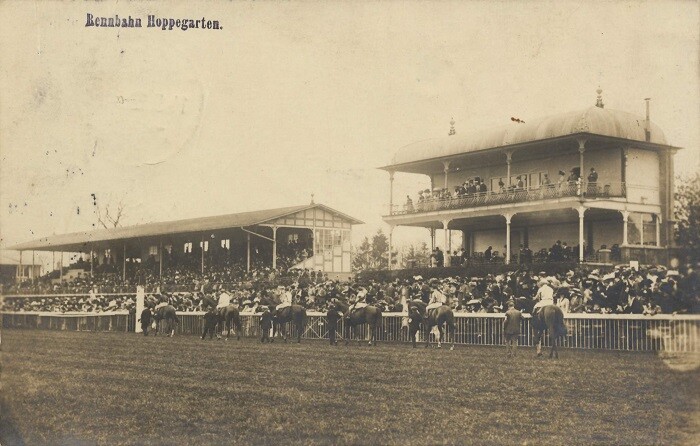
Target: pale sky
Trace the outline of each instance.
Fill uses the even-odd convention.
[[[675,157],[678,173],[698,170],[700,142],[700,26],[698,2],[457,2],[441,1],[409,2],[30,2],[10,1],[0,4],[0,215],[1,247],[51,234],[91,229],[96,220],[92,211],[92,192],[104,203],[124,198],[127,205],[125,224],[178,219],[309,203],[311,198],[367,222],[354,229],[354,242],[384,226],[381,218],[389,204],[388,174],[375,168],[388,164],[395,150],[414,141],[447,135],[452,116],[458,133],[507,124],[511,115],[526,119],[586,108],[595,103],[595,89],[601,85],[605,107],[644,115],[644,98],[651,97],[651,119],[663,129],[670,144],[687,148]],[[148,13],[162,17],[219,19],[223,30],[182,30],[85,28],[87,12],[97,16],[141,17],[145,26]],[[395,200],[427,184],[425,176],[396,175]],[[426,230],[397,229],[394,236],[398,245],[429,238]]]

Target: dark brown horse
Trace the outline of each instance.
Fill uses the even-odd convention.
[[[548,305],[539,309],[537,313],[532,316],[531,325],[534,335],[533,341],[537,347],[537,355],[542,356],[541,345],[541,341],[545,331],[547,331],[550,338],[551,347],[550,351],[549,358],[555,357],[558,358],[557,342],[559,337],[567,335],[567,329],[564,323],[564,315],[562,309],[555,305]]]
[[[368,305],[362,308],[358,308],[350,311],[348,305],[341,302],[335,303],[344,315],[344,333],[345,343],[347,346],[350,340],[356,335],[357,327],[367,323],[371,335],[369,345],[376,345],[376,331],[381,328],[382,316],[382,309],[373,305]],[[358,343],[362,342],[358,338]]]
[[[170,337],[174,336],[175,332],[175,328],[179,322],[177,316],[176,309],[171,305],[167,305],[160,307],[154,311],[153,317],[156,323],[156,328],[154,334],[154,336],[158,334],[161,324],[161,322],[165,321],[165,327],[167,335]]]
[[[219,333],[224,329],[226,332],[226,340],[228,340],[232,329],[235,327],[235,329],[237,340],[240,340],[240,335],[242,331],[240,313],[238,309],[235,305],[230,304],[228,306],[217,309],[218,320],[217,321],[217,337],[221,338]]]
[[[287,343],[287,330],[286,332],[287,323],[291,323],[295,326],[297,334],[297,343],[300,343],[302,335],[304,331],[306,320],[306,309],[299,305],[294,304],[290,306],[277,309],[273,312],[273,332],[272,341],[278,333]]]
[[[439,332],[438,348],[441,348],[442,339],[447,339],[443,330],[443,325],[446,325],[446,331],[449,335],[451,342],[450,350],[454,350],[454,335],[455,331],[454,314],[452,308],[444,304],[438,307],[426,310],[427,305],[422,302],[413,301],[409,303],[409,315],[410,319],[409,326],[409,336],[412,341],[413,348],[416,348],[416,334],[419,330],[422,323],[426,340],[426,348],[430,347],[430,334],[433,327],[437,327]]]

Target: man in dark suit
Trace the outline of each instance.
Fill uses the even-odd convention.
[[[260,320],[261,338],[261,342],[263,343],[267,342],[271,342],[269,335],[272,328],[273,321],[273,317],[269,307],[264,307],[264,310],[261,316]]]
[[[335,304],[330,304],[327,314],[328,332],[329,337],[330,345],[337,345],[336,333],[337,327],[338,322],[342,316],[337,310]]]
[[[218,318],[218,314],[216,313],[216,309],[210,307],[208,311],[204,314],[204,323],[205,321],[203,332],[201,339],[204,340],[207,334],[207,332],[212,340],[216,327]]]
[[[151,311],[149,307],[145,307],[140,316],[141,327],[145,337],[146,336],[148,335],[148,329],[151,324],[152,319],[152,315]]]
[[[444,255],[442,251],[438,248],[436,248],[436,252],[437,264],[438,267],[443,267],[444,265]]]
[[[635,291],[630,291],[628,296],[628,300],[625,312],[631,314],[643,314],[644,310],[641,300],[637,296]]]
[[[512,300],[508,302],[508,310],[505,314],[505,318],[503,324],[503,330],[506,342],[508,357],[515,357],[522,318],[522,313],[515,309],[515,304]]]

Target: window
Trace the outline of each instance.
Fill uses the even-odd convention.
[[[299,240],[299,234],[297,233],[291,233],[293,234],[288,234],[287,239],[288,244],[295,243],[297,243]]]
[[[544,177],[547,172],[536,172],[538,173],[533,173],[528,176],[529,181],[529,185],[534,188],[538,187],[542,185],[544,181]],[[550,178],[550,182],[551,184],[551,180]]]
[[[222,239],[221,242],[221,248],[228,249],[230,249],[230,239]]]
[[[503,182],[504,183],[504,187],[508,187],[504,177],[495,177],[490,179],[490,191],[498,192],[500,189],[499,182]]]
[[[173,246],[171,245],[165,245],[165,250],[168,254],[172,254],[172,252]]]
[[[192,242],[188,242],[184,244],[184,253],[192,253],[193,246]]]
[[[518,183],[518,176],[520,176],[523,182],[523,187],[526,188],[528,187],[528,175],[524,174],[519,174],[515,175],[511,175],[511,185],[517,187]]]
[[[334,230],[333,233],[333,246],[341,246],[342,244],[341,231],[339,230]]]
[[[158,246],[154,245],[150,245],[152,246],[149,246],[149,255],[152,256],[157,256],[158,254]]]
[[[201,249],[202,247],[205,252],[209,251],[208,250],[209,242],[207,241],[201,242],[200,240],[199,245],[199,246]]]
[[[656,235],[656,218],[657,218],[655,214],[641,214],[642,222],[642,244],[647,245],[655,246],[657,244]]]
[[[630,212],[627,227],[628,234],[627,239],[628,244],[633,245],[638,245],[655,246],[657,243],[657,234],[656,230],[657,222],[657,217],[655,214]]]
[[[627,227],[628,227],[628,244],[633,245],[640,245],[642,242],[642,230],[641,226],[642,216],[640,213],[631,212],[629,216]]]

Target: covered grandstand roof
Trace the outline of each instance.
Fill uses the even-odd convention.
[[[363,222],[326,206],[321,204],[311,204],[239,213],[163,222],[157,222],[131,226],[79,232],[66,234],[54,235],[15,245],[9,248],[15,250],[63,251],[72,252],[83,251],[86,246],[96,243],[177,234],[195,233],[222,229],[246,227],[264,224],[285,216],[310,209],[321,208],[342,218],[353,224],[363,224]]]
[[[596,106],[592,106],[587,109],[529,120],[523,124],[511,124],[499,127],[416,142],[400,148],[395,154],[390,165],[384,168],[432,159],[477,152],[531,142],[585,133],[642,142],[646,142],[645,127],[645,118],[622,111],[606,109]],[[650,123],[651,143],[662,145],[667,145],[664,133],[656,124]]]
[[[20,265],[20,263],[25,266],[31,266],[32,262],[31,256],[26,256],[22,259],[22,263],[20,260],[19,252],[13,251],[4,250],[0,250],[0,265]],[[34,262],[35,267],[43,264],[38,260]]]

